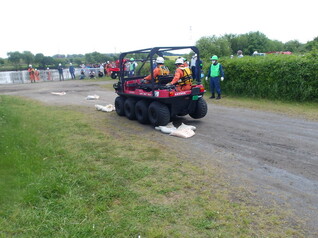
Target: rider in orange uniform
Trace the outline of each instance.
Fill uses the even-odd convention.
[[[29,65],[29,66],[28,70],[31,83],[35,82],[35,73],[33,67],[32,69],[32,65]]]
[[[192,80],[192,74],[190,69],[188,68],[190,67],[185,67],[183,59],[179,58],[178,58],[175,63],[177,67],[174,77],[171,82],[166,85],[176,85],[176,88],[178,92],[181,91],[191,90]]]
[[[153,76],[155,80],[155,81],[159,81],[158,76],[164,75],[168,75],[169,73],[169,69],[165,66],[164,65],[164,58],[162,57],[158,57],[156,60],[157,66],[153,71]],[[149,81],[151,80],[151,74],[147,76],[143,79]]]

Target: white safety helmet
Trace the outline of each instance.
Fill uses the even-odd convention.
[[[29,67],[32,68],[32,65],[30,63]]]
[[[175,64],[184,64],[184,60],[182,58],[178,58],[175,62]]]
[[[72,63],[69,64],[72,65]]]
[[[59,66],[61,66],[61,63],[59,63]]]
[[[156,63],[161,64],[165,63],[164,62],[164,58],[162,57],[158,57],[157,56]]]

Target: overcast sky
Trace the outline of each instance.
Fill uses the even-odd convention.
[[[96,51],[102,53],[116,53],[158,46],[177,46],[194,45],[197,40],[204,36],[221,36],[225,34],[243,34],[253,31],[259,31],[265,34],[270,39],[285,42],[295,40],[305,43],[312,40],[318,36],[318,27],[317,0],[304,0],[300,1],[292,0],[194,0],[162,0],[158,1],[148,0],[56,0],[52,1],[38,0],[1,0],[1,12],[0,16],[1,30],[0,57],[7,58],[7,52],[14,51],[30,51],[34,54],[41,53],[47,56],[51,56],[55,54],[84,54]]]

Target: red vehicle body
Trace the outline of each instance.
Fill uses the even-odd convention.
[[[116,65],[115,67],[111,67],[109,70],[111,73],[111,75],[110,75],[112,79],[116,79],[118,77],[120,70],[119,64],[119,60],[116,60],[115,65]]]
[[[158,56],[162,56],[164,52],[168,51],[184,49],[190,49],[196,53],[198,58],[197,62],[199,62],[199,52],[197,48],[193,46],[188,47],[158,47],[122,53],[119,60],[120,67],[119,82],[114,84],[114,88],[118,96],[115,100],[115,105],[116,111],[119,116],[125,116],[131,120],[137,119],[141,123],[145,124],[149,123],[155,126],[165,126],[170,120],[176,116],[182,116],[189,115],[195,119],[203,118],[207,112],[207,105],[203,97],[205,90],[200,79],[200,70],[199,63],[196,68],[197,72],[194,78],[196,82],[191,86],[191,90],[177,92],[175,86],[166,86],[166,84],[172,80],[173,75],[168,75],[161,78],[158,83],[155,83],[155,79],[153,77],[153,67],[154,57]],[[138,71],[134,76],[127,76],[124,71],[125,57],[134,54],[144,54],[144,60],[141,60],[142,63]],[[151,72],[147,73],[152,75],[151,83],[144,83],[144,77],[147,76],[139,73],[147,62],[149,63]]]

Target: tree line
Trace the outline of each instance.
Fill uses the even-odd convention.
[[[228,57],[231,55],[236,55],[238,50],[242,50],[244,55],[252,55],[254,51],[262,52],[279,51],[290,51],[294,54],[303,54],[312,51],[318,50],[318,37],[304,44],[296,40],[292,40],[285,43],[277,40],[271,40],[264,34],[258,31],[238,35],[234,34],[227,34],[218,37],[214,35],[201,37],[196,43],[196,45],[199,49],[201,54],[201,58],[208,59],[213,54],[217,55],[220,57]],[[67,55],[59,54],[52,56],[45,56],[44,54],[40,53],[34,55],[29,51],[18,52],[16,51],[7,53],[8,58],[4,59],[0,58],[0,70],[6,70],[10,69],[17,70],[23,69],[30,64],[36,64],[40,70],[49,67],[56,67],[60,62],[63,66],[68,63],[72,63],[76,65],[85,64],[96,64],[108,61],[114,61],[118,59],[119,55],[114,53],[104,54],[97,52],[88,53],[84,55],[80,54]]]
[[[214,35],[201,37],[196,43],[196,45],[199,49],[201,54],[201,58],[206,58],[211,57],[211,53],[221,57],[233,55],[237,55],[236,54],[238,50],[242,50],[244,55],[252,55],[254,51],[262,52],[264,53],[274,51],[289,51],[295,54],[301,54],[309,52],[318,49],[318,37],[304,44],[296,40],[292,40],[285,43],[277,40],[273,40],[269,39],[264,33],[258,32],[251,32],[244,34],[234,35],[236,34],[226,34],[223,36],[218,37]]]
[[[7,53],[8,58],[4,59],[0,58],[0,66],[3,66],[1,70],[9,70],[7,69],[16,70],[24,69],[30,64],[35,65],[40,69],[45,69],[48,67],[56,68],[60,62],[63,65],[70,63],[77,65],[86,64],[95,64],[104,63],[104,62],[117,60],[119,56],[118,54],[108,53],[110,54],[104,54],[96,52],[88,53],[84,55],[80,54],[76,54],[68,55],[59,54],[52,56],[45,56],[44,54],[40,53],[34,55],[29,51],[18,52],[16,51]]]

